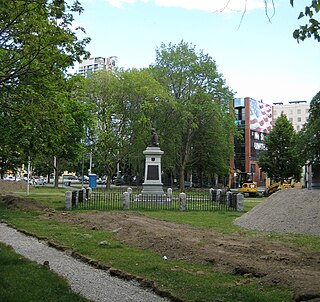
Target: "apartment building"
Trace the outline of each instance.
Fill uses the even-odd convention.
[[[281,113],[285,114],[290,122],[291,122],[293,126],[296,131],[300,131],[305,123],[306,123],[308,118],[309,114],[310,103],[308,103],[305,101],[292,101],[287,104],[281,103],[283,102],[273,103],[273,116],[274,122],[281,114]]]
[[[116,56],[112,56],[107,58],[103,57],[95,57],[85,60],[80,63],[78,73],[86,77],[91,77],[91,74],[99,70],[110,70],[112,71],[118,64],[118,60]]]

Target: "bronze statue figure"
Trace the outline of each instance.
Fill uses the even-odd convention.
[[[152,128],[151,131],[151,140],[149,146],[150,147],[159,147],[158,136],[154,128]]]

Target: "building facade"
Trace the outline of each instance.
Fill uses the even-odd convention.
[[[236,125],[241,137],[235,137],[234,142],[234,147],[235,149],[232,169],[233,173],[232,187],[239,187],[241,180],[241,176],[245,175],[255,182],[260,186],[264,185],[266,177],[259,167],[258,164],[258,159],[261,151],[264,147],[264,136],[268,134],[272,128],[272,106],[261,101],[257,101],[251,98],[247,97],[245,98],[237,98],[233,100],[233,104]]]
[[[233,104],[236,125],[238,130],[241,134],[240,138],[234,138],[234,157],[230,164],[233,172],[232,187],[239,187],[241,180],[241,174],[249,175],[252,181],[257,182],[258,186],[265,186],[266,176],[261,170],[258,165],[259,154],[264,147],[264,138],[271,130],[275,121],[282,113],[286,115],[296,131],[300,131],[308,119],[310,104],[305,101],[295,101],[285,104],[281,102],[277,103],[273,103],[273,106],[266,104],[261,101],[257,101],[248,97],[244,98],[237,98],[233,100]],[[313,181],[317,179],[315,169],[312,170]],[[306,172],[304,172],[304,179],[306,180]],[[316,182],[320,183],[320,180]]]
[[[290,122],[291,122],[294,128],[297,132],[301,130],[303,126],[307,121],[309,114],[310,103],[308,103],[305,101],[293,101],[286,104],[285,104],[281,102],[277,103],[273,103],[273,116],[274,122],[281,114],[281,113],[285,114]]]
[[[118,60],[116,56],[112,56],[107,58],[101,57],[96,57],[90,58],[81,62],[79,66],[78,74],[80,74],[83,76],[88,77],[86,78],[91,77],[91,74],[99,70],[112,70],[117,67],[118,63]]]

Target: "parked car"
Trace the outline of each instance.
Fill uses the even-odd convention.
[[[37,178],[39,179],[35,179],[35,184],[40,186],[43,185],[44,185],[48,182],[43,178]]]
[[[86,175],[83,176],[83,181],[85,182],[89,182],[89,177]],[[82,179],[82,176],[78,176],[78,179],[81,183]]]
[[[21,181],[21,178],[11,175],[9,175],[5,177],[4,180],[9,181]]]
[[[79,183],[79,180],[77,176],[73,175],[63,175],[62,179],[63,179],[62,181],[65,186],[71,186],[71,184],[78,183]]]

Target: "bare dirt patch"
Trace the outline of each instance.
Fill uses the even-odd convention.
[[[0,179],[0,193],[9,192],[14,192],[19,190],[23,190],[26,189],[27,185],[27,182],[23,181],[8,181]]]
[[[213,230],[192,227],[192,226],[173,223],[163,220],[151,218],[140,213],[130,212],[97,212],[93,213],[55,212],[45,213],[45,219],[55,219],[69,223],[94,229],[111,231],[115,233],[118,240],[130,246],[150,249],[162,256],[166,255],[169,259],[174,259],[211,264],[213,269],[223,272],[242,275],[246,276],[245,283],[255,279],[263,284],[288,287],[295,292],[295,301],[320,301],[320,252],[305,252],[296,245],[278,241],[268,241],[262,236],[257,235],[252,237],[238,235],[224,235]],[[249,219],[259,219],[257,213]],[[270,215],[270,224],[275,223]],[[295,209],[291,207],[290,211],[294,213]],[[290,192],[285,194],[299,195]],[[273,198],[273,203],[277,201]],[[269,202],[270,206],[275,206]]]
[[[33,199],[28,199],[11,194],[6,194],[4,195],[0,195],[0,203],[4,203],[8,208],[21,210],[24,211],[42,211],[46,209],[47,207]]]
[[[131,246],[150,249],[162,256],[166,255],[170,260],[171,258],[201,263],[210,263],[214,269],[223,272],[247,276],[246,282],[255,279],[264,284],[282,286],[293,289],[296,295],[295,301],[320,301],[320,252],[308,253],[301,250],[295,245],[278,241],[268,241],[261,236],[249,237],[237,235],[224,235],[212,230],[196,228],[188,225],[182,225],[158,219],[151,218],[139,213],[121,212],[72,213],[54,213],[49,219],[58,219],[70,223],[95,229],[111,231],[115,232],[118,240]]]

